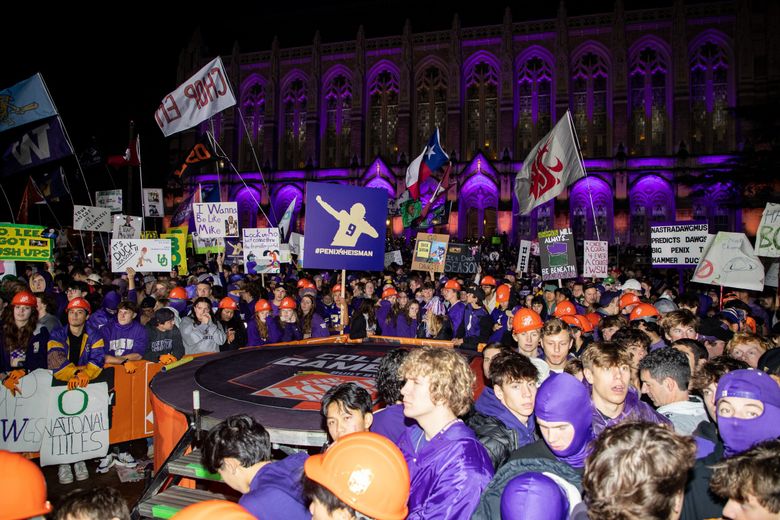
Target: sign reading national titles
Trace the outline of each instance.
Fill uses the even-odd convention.
[[[306,203],[306,239],[304,243],[304,268],[342,269],[380,271],[384,269],[387,201],[388,195],[385,189],[363,188],[334,184],[309,182],[307,186]]]

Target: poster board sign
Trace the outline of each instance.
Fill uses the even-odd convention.
[[[238,238],[227,238],[225,241],[225,262],[234,265],[244,265],[243,245],[242,240]]]
[[[164,239],[133,239],[125,240],[111,239],[111,260],[112,272],[119,273],[124,273],[129,266],[138,272],[155,272],[170,271],[172,266],[171,257],[171,241]]]
[[[763,265],[754,252],[752,246],[744,233],[718,232],[714,239],[709,241],[691,280],[693,282],[758,291],[762,291],[764,287],[764,269]]]
[[[145,189],[143,191],[143,213],[144,217],[164,217],[163,194],[162,189]]]
[[[280,263],[291,263],[292,261],[291,250],[290,252],[289,244],[281,243],[279,251],[279,259]]]
[[[102,457],[108,453],[109,443],[108,391],[106,383],[92,383],[86,387],[68,391],[66,386],[52,387],[49,397],[47,418],[45,424],[40,452],[41,457],[40,466],[69,463]]]
[[[140,239],[142,230],[142,218],[138,216],[120,215],[113,215],[113,231],[112,238],[117,239]]]
[[[192,205],[193,209],[193,217],[195,225],[193,233],[202,238],[239,237],[239,232],[237,202],[227,202],[225,203],[195,203]]]
[[[385,258],[384,263],[386,269],[393,263],[397,263],[396,264],[402,267],[403,263],[401,252],[400,250],[395,250],[385,253]]]
[[[42,236],[45,230],[42,226],[20,224],[0,223],[0,260],[9,261],[35,261],[42,262],[52,260],[52,239]],[[4,270],[4,274],[16,274],[8,272]]]
[[[771,203],[767,203],[760,222],[758,230],[756,234],[755,253],[758,256],[771,257],[780,257],[780,204]]]
[[[532,246],[532,242],[527,240],[522,240],[520,241],[516,271],[518,273],[524,273],[528,272],[529,263]]]
[[[658,268],[693,267],[699,263],[702,253],[708,240],[708,224],[701,222],[673,222],[665,225],[651,225],[651,246],[652,266]]]
[[[43,431],[46,421],[51,389],[52,376],[49,370],[38,369],[19,379],[18,387],[20,391],[15,397],[5,386],[0,386],[0,425],[2,425],[2,434],[0,438],[0,449],[15,452],[35,452],[40,451]]]
[[[417,235],[412,264],[412,269],[415,270],[431,272],[444,272],[446,260],[449,235],[441,234],[418,233]]]
[[[188,274],[188,269],[186,251],[186,245],[187,235],[179,233],[166,233],[160,235],[160,238],[169,240],[171,244],[171,267],[178,267],[178,273],[181,275]]]
[[[304,236],[295,232],[291,232],[288,243],[290,248],[291,253],[300,256],[302,248],[301,247],[301,238]]]
[[[780,261],[772,261],[767,267],[766,269],[764,285],[768,287],[778,288],[778,278],[780,274]]]
[[[480,246],[460,243],[449,243],[448,246],[445,264],[445,272],[452,273],[476,274],[479,266],[480,258]]]
[[[243,245],[244,265],[248,274],[276,274],[280,272],[280,234],[278,228],[246,228],[242,230],[243,232]]]
[[[73,216],[73,230],[85,231],[112,232],[112,226],[111,213],[109,209],[99,207],[78,205],[74,205]]]
[[[196,254],[217,253],[225,252],[225,245],[224,238],[208,238],[200,237],[194,234],[191,235],[192,246]]]
[[[306,237],[305,246],[306,268],[338,269],[380,271],[384,268],[385,238],[386,234],[387,191],[382,188],[363,188],[334,184],[308,182],[306,189]]]
[[[96,206],[99,207],[108,208],[111,213],[119,212],[123,212],[123,193],[121,189],[113,189],[115,190],[96,191]]]
[[[608,276],[608,241],[598,241],[584,240],[583,270],[583,277],[590,277],[604,278]]]
[[[543,280],[552,280],[574,278],[577,276],[577,271],[575,250],[573,236],[570,228],[543,231],[538,234],[540,253],[542,277]]]

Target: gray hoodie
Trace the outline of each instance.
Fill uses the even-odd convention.
[[[702,400],[697,396],[690,396],[687,401],[679,401],[662,406],[657,409],[658,412],[668,418],[673,424],[675,430],[678,434],[687,435],[691,435],[698,425],[704,421],[709,422],[707,413]]]

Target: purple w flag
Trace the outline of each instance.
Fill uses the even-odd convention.
[[[2,150],[2,164],[0,164],[0,172],[6,176],[64,158],[73,153],[66,139],[58,117],[56,116],[8,131],[0,134],[0,150]]]

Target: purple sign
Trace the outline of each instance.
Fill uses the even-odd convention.
[[[9,175],[69,156],[72,152],[67,142],[57,116],[26,125],[4,133],[0,145],[2,152],[2,159],[0,166],[3,175]]]
[[[384,269],[384,262],[388,191],[383,189],[363,188],[334,184],[308,182],[306,189],[306,222],[304,248],[304,268],[313,268],[380,271]]]

